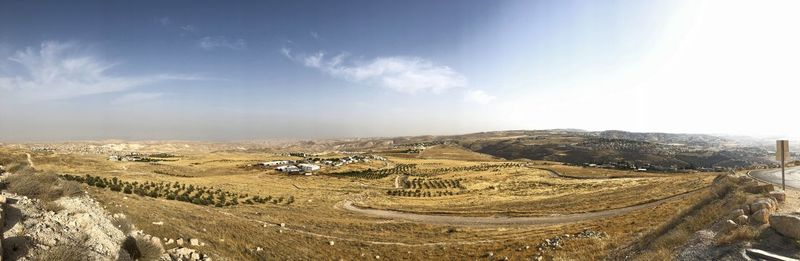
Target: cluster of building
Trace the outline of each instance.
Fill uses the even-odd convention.
[[[307,163],[298,163],[294,161],[286,160],[280,160],[276,161],[272,161],[259,163],[258,165],[265,167],[275,167],[275,170],[291,174],[298,174],[303,173],[307,175],[312,175],[310,174],[321,169],[322,168],[318,165]]]
[[[729,169],[724,167],[719,166],[709,167],[701,167],[681,168],[677,166],[673,165],[669,166],[665,166],[650,164],[644,164],[638,166],[632,163],[628,162],[610,162],[606,163],[599,164],[591,163],[584,163],[583,166],[585,167],[602,168],[611,169],[628,170],[632,170],[644,172],[644,171],[659,172],[671,172],[688,171],[715,172],[725,171]]]
[[[321,165],[337,167],[349,164],[364,162],[368,162],[375,160],[386,161],[384,157],[373,155],[354,155],[350,156],[346,156],[337,158],[306,158],[302,160],[278,160],[259,163],[255,165],[267,168],[273,168],[278,171],[292,174],[296,173],[298,174],[303,173],[308,175],[321,169]],[[295,156],[299,156],[299,153],[291,153]],[[309,156],[309,154],[305,154],[304,155]]]
[[[665,167],[656,165],[647,164],[638,166],[632,163],[628,162],[609,162],[601,164],[589,163],[585,163],[584,166],[586,167],[601,168],[612,169],[629,170],[642,171],[640,172],[649,171],[670,171],[674,172],[679,170],[678,167],[674,166]]]
[[[372,160],[376,160],[385,161],[386,159],[380,156],[370,155],[352,155],[354,156],[349,156],[338,158],[328,158],[324,159],[316,158],[308,158],[307,160],[312,162],[316,164],[322,164],[330,166],[334,166],[336,167],[354,163],[366,162],[370,162]]]
[[[110,155],[107,160],[116,161],[144,161],[148,159],[149,158],[145,155],[140,153],[134,152],[130,152],[130,153],[122,155]]]

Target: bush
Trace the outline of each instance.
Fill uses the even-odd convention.
[[[727,245],[735,243],[742,241],[751,240],[755,238],[759,235],[759,231],[755,228],[750,226],[742,226],[736,228],[721,236],[717,240],[717,245]]]
[[[111,218],[111,223],[124,234],[126,235],[130,234],[134,227],[132,223],[124,216],[117,216]]]
[[[61,181],[61,183],[63,190],[63,196],[69,196],[67,197],[78,196],[82,194],[83,194],[83,190],[78,182],[72,181]]]
[[[158,244],[152,241],[141,238],[134,237],[128,236],[123,243],[122,247],[129,255],[133,260],[146,261],[152,261],[159,260],[163,252],[163,248]]]
[[[59,181],[56,175],[48,173],[35,173],[33,174],[16,174],[10,175],[7,179],[9,192],[30,197],[49,201],[57,199],[63,194],[63,190],[57,188]]]

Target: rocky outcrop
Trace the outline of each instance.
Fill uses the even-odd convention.
[[[781,191],[773,191],[769,193],[769,195],[770,197],[775,199],[777,202],[781,203],[785,201],[786,197],[786,196],[785,192]]]
[[[745,225],[749,224],[749,217],[746,215],[741,215],[736,218],[736,223],[740,225]]]
[[[113,225],[109,216],[97,202],[87,196],[65,197],[53,202],[64,209],[57,212],[46,210],[40,200],[6,194],[2,194],[14,202],[7,205],[5,218],[7,231],[3,235],[3,239],[7,244],[11,244],[7,249],[17,250],[5,255],[11,259],[28,260],[45,252],[55,246],[67,244],[78,244],[87,246],[87,255],[91,258],[97,260],[116,259],[124,236],[122,232]]]
[[[768,223],[769,219],[769,215],[770,213],[768,209],[764,209],[756,211],[752,216],[751,215],[752,220],[763,224],[764,223]]]
[[[770,225],[775,231],[784,236],[795,239],[800,239],[800,217],[796,214],[773,214],[769,216],[769,221]]]
[[[174,248],[167,251],[167,253],[163,254],[160,260],[165,261],[175,261],[179,260],[198,261],[202,260],[205,261],[212,261],[212,258],[207,255],[200,253],[193,249],[182,247],[177,247],[179,248]]]

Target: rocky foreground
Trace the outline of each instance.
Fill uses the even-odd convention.
[[[52,202],[42,202],[41,200],[2,192],[0,196],[0,206],[2,206],[3,256],[11,260],[43,260],[61,258],[58,254],[69,254],[73,260],[133,260],[132,256],[136,256],[138,260],[211,260],[211,258],[192,249],[182,246],[184,239],[175,240],[167,239],[173,248],[165,250],[161,239],[146,234],[140,230],[135,230],[122,214],[109,215],[95,200],[86,195],[63,197]],[[75,250],[64,249],[71,246],[75,246]]]
[[[690,241],[685,243],[677,255],[677,260],[797,260],[798,250],[796,245],[800,240],[800,210],[794,209],[794,204],[787,204],[787,193],[783,191],[775,191],[774,186],[769,184],[761,184],[748,176],[740,176],[737,181],[744,195],[748,195],[744,204],[732,207],[733,210],[716,222],[709,228],[695,232]],[[790,200],[799,200],[794,198]]]

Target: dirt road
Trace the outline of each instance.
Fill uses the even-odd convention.
[[[355,206],[352,201],[345,201],[340,204],[342,209],[361,214],[375,217],[393,219],[399,219],[422,223],[446,225],[480,226],[501,225],[553,225],[574,223],[603,218],[607,218],[622,215],[634,211],[653,207],[672,200],[676,200],[684,198],[695,192],[706,188],[704,188],[676,195],[653,202],[616,209],[594,212],[552,216],[532,217],[517,217],[495,216],[480,217],[466,216],[442,215],[433,215],[421,214],[397,211],[365,208]]]
[[[27,153],[25,153],[27,157],[27,161],[30,167],[32,168],[34,167],[34,163],[33,163],[31,154]]]

